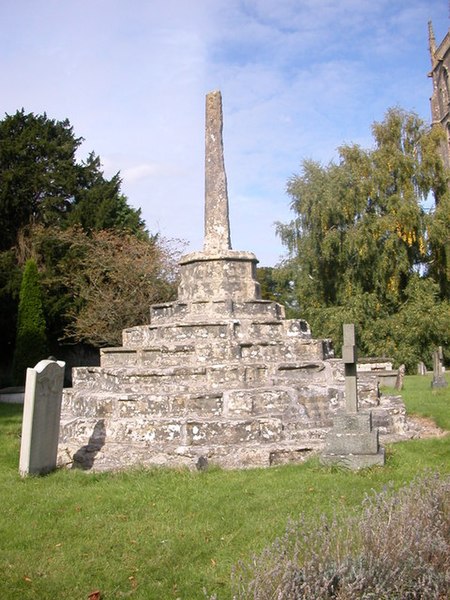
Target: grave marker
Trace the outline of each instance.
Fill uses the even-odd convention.
[[[357,380],[357,357],[354,324],[344,324],[343,329],[343,335],[344,341],[342,351],[345,375],[345,409],[333,417],[333,426],[327,435],[325,451],[321,458],[322,463],[326,465],[337,465],[356,470],[365,467],[384,464],[385,460],[384,449],[379,446],[378,429],[372,429],[372,412],[359,412],[358,407]]]
[[[357,387],[357,358],[355,338],[355,329],[354,324],[343,324],[343,335],[344,341],[342,349],[342,354],[345,371],[345,408],[348,413],[358,412]]]
[[[442,346],[439,346],[437,350],[433,354],[433,379],[431,384],[432,388],[440,388],[447,387],[447,382],[445,378],[443,366],[443,355]]]
[[[20,474],[24,476],[30,474],[45,474],[56,468],[57,452],[59,433],[62,394],[64,379],[65,362],[50,360],[42,360],[33,368],[28,368],[26,378],[22,432],[19,467]]]

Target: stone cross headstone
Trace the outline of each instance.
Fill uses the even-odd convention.
[[[384,449],[379,446],[378,430],[372,428],[372,412],[358,412],[357,380],[357,360],[354,324],[343,324],[343,343],[342,352],[345,374],[345,404],[344,411],[336,414],[333,419],[333,426],[327,436],[324,452],[321,457],[321,463],[328,465],[339,465],[353,470],[376,465],[383,465],[385,460]]]
[[[28,368],[26,378],[19,467],[20,474],[24,476],[28,474],[45,474],[56,468],[57,452],[59,433],[62,395],[65,363],[61,361],[42,360],[33,368]]]
[[[355,328],[354,324],[343,324],[343,341],[342,354],[345,371],[345,406],[346,412],[353,413],[358,411],[357,388],[357,359],[355,337]]]
[[[443,367],[443,355],[442,346],[439,346],[437,350],[433,354],[433,379],[431,384],[432,388],[438,388],[447,387],[447,382],[445,378]]]
[[[207,94],[206,99],[205,155],[205,228],[204,251],[213,254],[220,254],[231,249],[231,242],[227,186],[227,182],[225,170],[222,132],[223,126],[222,101],[220,91],[215,91]]]

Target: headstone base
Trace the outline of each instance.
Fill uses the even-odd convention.
[[[432,380],[431,386],[433,389],[436,388],[444,388],[448,386],[448,384],[445,378],[444,377],[440,377]]]
[[[376,454],[323,454],[321,458],[321,464],[328,466],[337,466],[353,470],[357,470],[374,466],[384,466],[385,462],[385,449],[380,447]]]
[[[372,412],[358,412],[356,413],[344,413],[336,416],[333,420],[333,427],[327,437],[325,451],[321,457],[322,464],[340,466],[354,470],[385,464],[385,450],[379,446],[378,435],[378,430],[372,428]]]

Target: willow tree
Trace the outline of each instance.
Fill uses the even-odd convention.
[[[339,161],[325,166],[310,160],[303,161],[301,174],[292,177],[288,183],[288,192],[292,199],[291,207],[295,216],[289,224],[278,224],[278,233],[291,254],[289,262],[296,274],[296,292],[301,313],[310,320],[316,334],[329,335],[339,340],[342,321],[351,319],[360,324],[362,351],[369,353],[385,353],[386,327],[380,328],[380,324],[399,312],[417,287],[412,284],[417,278],[434,277],[440,285],[441,294],[445,296],[445,250],[446,238],[445,225],[435,226],[435,215],[442,217],[440,206],[448,206],[448,191],[446,173],[437,153],[442,133],[436,128],[430,129],[414,114],[398,109],[390,109],[382,122],[373,124],[374,147],[368,150],[356,145],[346,145],[339,148]],[[434,208],[430,216],[425,212],[424,205],[434,199]],[[395,342],[390,347],[394,354],[399,344]],[[441,309],[449,310],[444,297]],[[429,341],[443,343],[442,338]]]

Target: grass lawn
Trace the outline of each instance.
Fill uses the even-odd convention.
[[[125,598],[152,600],[202,600],[204,588],[220,600],[230,598],[230,575],[232,567],[240,558],[247,559],[283,532],[289,518],[295,519],[302,513],[313,521],[322,513],[331,514],[335,509],[341,515],[358,508],[366,492],[380,489],[391,480],[398,487],[426,469],[450,473],[450,437],[409,441],[390,445],[387,449],[387,465],[354,473],[320,466],[315,457],[302,465],[235,471],[210,470],[203,472],[158,469],[102,474],[60,470],[45,477],[19,478],[18,467],[22,407],[0,404],[0,495],[2,507],[0,521],[0,599],[55,599],[86,600],[93,590],[101,590],[102,600]],[[450,387],[436,391],[431,390],[429,377],[406,377],[403,395],[409,411],[434,418],[441,427],[450,430]]]

